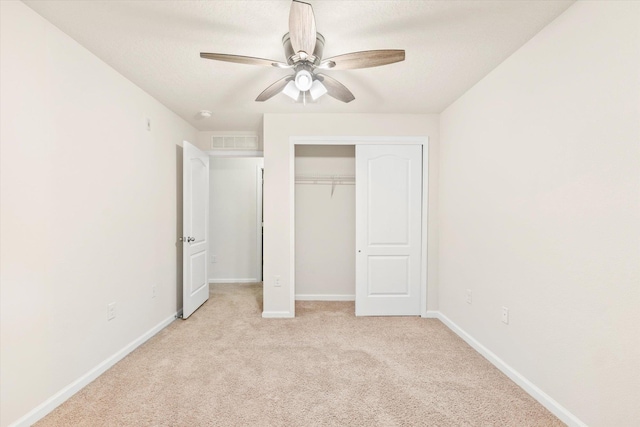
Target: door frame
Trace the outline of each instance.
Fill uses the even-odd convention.
[[[257,263],[256,270],[256,278],[258,282],[263,282],[263,232],[264,234],[263,225],[263,180],[264,160],[261,165],[256,165],[256,240],[257,253],[256,256]]]
[[[428,167],[429,155],[428,144],[429,138],[425,136],[400,136],[396,137],[384,136],[294,136],[289,138],[289,187],[290,227],[290,276],[289,281],[290,285],[290,313],[295,317],[295,191],[295,145],[387,145],[391,144],[406,145],[422,145],[422,225],[421,248],[421,272],[420,287],[421,299],[420,317],[427,318],[427,298],[428,232]]]

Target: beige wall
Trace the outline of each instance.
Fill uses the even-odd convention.
[[[176,296],[177,222],[176,158],[183,140],[195,140],[196,130],[20,2],[1,1],[0,6],[0,90],[1,94],[0,217],[0,342],[0,425],[8,426],[175,313],[179,303]],[[107,323],[106,305],[117,302],[117,318]],[[146,131],[146,118],[151,118],[152,131]],[[158,286],[157,298],[152,298],[152,286]]]
[[[436,233],[437,191],[438,115],[417,114],[411,115],[339,114],[266,114],[264,118],[264,142],[265,172],[264,195],[269,202],[265,204],[264,218],[265,222],[264,239],[264,310],[266,315],[282,316],[293,315],[293,302],[290,275],[292,271],[290,240],[291,213],[290,198],[290,175],[291,160],[289,140],[293,136],[429,136],[429,213],[428,272],[428,291],[427,300],[429,310],[437,308],[436,280],[437,276],[437,237]],[[274,276],[281,276],[281,287],[275,287]]]
[[[589,426],[637,426],[640,419],[640,199],[640,32],[640,2],[578,2],[452,105],[441,116],[439,227],[439,307],[441,312]],[[510,309],[510,325],[501,324],[501,306]],[[473,290],[473,304],[465,303],[465,289]]]

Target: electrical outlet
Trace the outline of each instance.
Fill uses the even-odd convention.
[[[107,305],[107,319],[108,321],[113,320],[116,316],[116,304],[117,303],[113,302]]]
[[[281,286],[280,277],[281,276],[278,275],[274,276],[274,285],[275,287],[279,287]]]
[[[217,261],[217,256],[215,255],[211,255],[211,263],[216,263]]]
[[[157,296],[158,287],[159,286],[155,285],[153,286],[152,287],[152,298],[156,298]]]
[[[472,304],[472,291],[469,289],[467,289],[466,292],[466,301],[468,304]]]
[[[509,310],[508,308],[503,306],[502,309],[502,322],[506,324],[510,323],[509,322]]]

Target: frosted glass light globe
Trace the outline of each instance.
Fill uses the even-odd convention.
[[[303,92],[307,91],[311,88],[313,81],[312,76],[310,72],[306,70],[299,70],[295,77],[295,84],[298,89]]]

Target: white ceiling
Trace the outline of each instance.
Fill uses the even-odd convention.
[[[27,1],[25,3],[169,108],[200,130],[259,130],[263,113],[437,113],[443,110],[573,3],[574,0],[457,1],[350,1],[309,0],[314,9],[318,31],[326,37],[324,58],[348,52],[375,49],[406,49],[406,61],[371,69],[326,72],[346,85],[355,94],[356,100],[346,105],[325,95],[317,104],[295,104],[283,94],[263,103],[253,101],[268,85],[287,74],[287,70],[205,60],[199,57],[200,52],[225,53],[284,60],[281,38],[288,30],[289,0],[221,1]],[[214,113],[211,119],[201,119],[195,114],[204,108]]]

